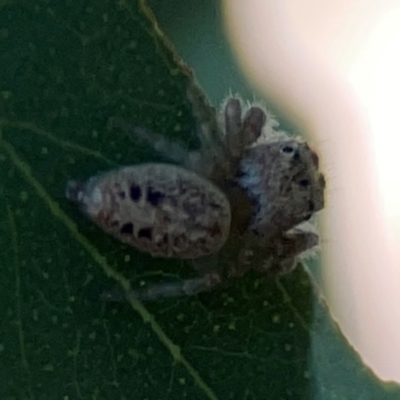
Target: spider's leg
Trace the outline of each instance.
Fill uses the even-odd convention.
[[[267,243],[261,244],[260,242],[257,246],[251,245],[251,257],[246,261],[251,263],[253,269],[257,270],[269,276],[273,276],[282,275],[290,272],[295,268],[299,256],[318,245],[319,241],[319,237],[315,232],[304,231],[300,229],[295,229],[275,237],[269,238]]]
[[[201,160],[203,165],[208,167],[203,174],[215,182],[219,183],[229,170],[229,166],[227,162],[228,156],[224,143],[223,132],[218,122],[218,115],[216,109],[212,107],[207,98],[195,82],[192,82],[187,88],[187,97],[192,107],[192,111],[197,123],[197,130],[201,145]]]
[[[296,257],[316,246],[319,244],[319,237],[317,233],[309,231],[305,231],[299,228],[295,228],[275,238],[272,242],[275,248],[276,256],[281,259]]]
[[[151,132],[142,127],[137,127],[133,126],[123,118],[119,117],[113,117],[109,119],[108,124],[110,128],[118,128],[128,135],[133,140],[138,141],[150,146],[160,154],[169,159],[185,166],[193,162],[189,159],[192,157],[196,157],[190,152],[181,144],[169,140],[163,135]]]
[[[231,157],[235,158],[235,159],[240,157],[242,153],[243,146],[240,133],[242,129],[242,109],[240,100],[236,98],[229,98],[226,103],[224,109],[224,120],[225,128],[224,145],[229,153]]]
[[[222,139],[217,117],[217,113],[214,107],[210,103],[205,95],[198,85],[193,81],[187,86],[187,97],[192,107],[192,112],[197,122],[199,130],[199,135],[203,148],[208,148],[212,151],[213,147],[215,152],[221,151],[223,147]]]
[[[247,147],[256,142],[261,135],[264,126],[267,121],[267,116],[264,110],[259,107],[254,106],[249,109],[246,113],[242,123],[242,129],[240,133],[241,137],[241,141],[244,148]]]
[[[231,157],[235,159],[240,159],[243,155],[245,149],[256,141],[260,137],[263,128],[266,122],[267,117],[264,110],[258,107],[251,107],[246,113],[242,121],[242,112],[241,101],[236,98],[229,98],[224,107],[225,133],[225,145]]]
[[[119,288],[102,294],[102,299],[107,301],[116,302],[120,302],[131,297],[144,301],[153,301],[165,298],[169,298],[183,296],[193,296],[203,292],[210,291],[223,282],[219,274],[210,272],[200,277],[176,282],[168,282],[154,285],[147,288],[143,288],[126,292]]]
[[[267,118],[264,110],[258,107],[251,107],[246,113],[242,120],[242,112],[241,101],[236,98],[229,98],[224,107],[224,121],[225,131],[224,144],[228,162],[228,175],[231,179],[236,175],[239,164],[243,157],[248,147],[258,140],[261,134]]]
[[[264,271],[263,270],[265,276],[272,277],[276,277],[287,274],[293,271],[296,267],[298,262],[298,258],[292,257],[294,258],[287,258],[283,260],[273,260],[269,263],[268,268],[268,270]]]

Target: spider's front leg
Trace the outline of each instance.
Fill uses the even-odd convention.
[[[164,157],[177,163],[186,166],[190,169],[194,170],[190,164],[194,164],[196,157],[196,152],[188,152],[184,145],[169,139],[163,135],[152,132],[142,127],[134,126],[124,119],[124,118],[116,116],[109,119],[108,124],[109,129],[116,129],[120,130],[130,137],[133,140],[138,141],[150,146],[158,153]]]
[[[251,268],[257,270],[265,275],[273,277],[286,274],[290,272],[294,269],[302,254],[309,251],[318,245],[319,241],[319,237],[316,233],[296,228],[290,231],[268,239],[267,243],[260,241],[254,241],[245,251],[241,261],[246,269],[245,265],[251,265]]]
[[[144,301],[154,301],[164,298],[168,298],[184,296],[193,296],[203,292],[209,291],[220,285],[223,281],[221,277],[218,273],[210,271],[202,276],[195,278],[174,282],[167,282],[150,286],[149,287],[125,292],[119,287],[111,291],[108,291],[102,294],[102,299],[106,301],[116,302],[120,302],[131,297]]]
[[[259,107],[254,106],[248,109],[244,116],[242,114],[242,103],[240,99],[233,97],[228,98],[218,114],[208,101],[197,85],[194,83],[188,86],[187,92],[187,96],[192,107],[192,111],[197,121],[198,133],[201,143],[201,151],[200,162],[208,167],[203,173],[216,183],[222,185],[224,181],[230,181],[235,177],[240,162],[247,148],[256,141],[260,136],[267,119],[265,111]]]
[[[224,113],[225,135],[224,140],[224,145],[230,157],[235,160],[239,160],[242,158],[246,148],[258,140],[261,134],[267,118],[265,111],[258,107],[254,106],[248,109],[243,118],[242,117],[242,108],[241,101],[236,98],[229,98],[226,103],[223,109]]]
[[[239,165],[248,147],[258,140],[261,134],[267,118],[265,112],[260,108],[255,106],[248,109],[244,116],[242,116],[242,103],[238,98],[230,97],[222,107],[219,117],[220,134],[222,142],[219,144],[221,148],[219,152],[219,156],[214,158],[213,165],[209,174],[210,179],[218,184],[223,186],[223,182],[231,182],[235,177],[237,173]],[[203,147],[201,153],[205,153],[204,160],[209,149]]]

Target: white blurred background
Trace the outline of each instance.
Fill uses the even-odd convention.
[[[400,1],[366,0],[225,0],[224,7],[227,31],[240,63],[254,86],[278,103],[311,137],[323,158],[328,184],[327,208],[323,215],[323,291],[331,310],[351,344],[357,349],[366,363],[384,380],[400,380],[400,157],[398,153],[400,146]]]
[[[289,119],[297,132],[306,133],[323,158],[324,170],[328,180],[327,206],[322,216],[323,240],[323,263],[312,270],[323,286],[323,291],[335,319],[339,321],[342,331],[357,350],[366,364],[382,379],[400,381],[400,217],[400,194],[399,159],[396,154],[400,137],[398,111],[400,107],[400,38],[400,0],[226,0],[219,3],[212,0],[149,0],[162,26],[186,62],[194,69],[197,78],[214,104],[218,105],[228,93],[240,93],[246,100],[263,93],[286,130]],[[330,387],[332,398],[346,398],[361,388],[370,393],[368,399],[382,398],[381,392],[371,392],[367,376],[358,373],[361,369],[345,346],[337,341],[334,332],[325,319],[316,315],[314,328],[311,334],[311,350],[317,388]],[[238,59],[230,54],[226,37]],[[247,77],[242,77],[237,59]],[[329,398],[322,391],[319,398]],[[225,33],[220,23],[225,20]],[[250,80],[253,86],[249,88],[246,79]]]

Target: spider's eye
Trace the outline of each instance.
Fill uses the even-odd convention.
[[[288,154],[293,153],[294,149],[292,146],[287,145],[283,147],[282,147],[281,151]]]
[[[299,185],[303,187],[306,187],[310,185],[310,180],[308,179],[302,179],[299,181]]]

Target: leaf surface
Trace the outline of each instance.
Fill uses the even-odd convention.
[[[107,125],[109,117],[120,116],[137,125],[179,140],[188,147],[196,146],[195,125],[185,93],[191,75],[162,39],[162,35],[144,1],[41,0],[21,1],[0,4],[0,235],[1,300],[0,311],[0,399],[283,399],[332,398],[336,388],[315,386],[319,371],[310,362],[310,352],[318,352],[318,335],[312,318],[331,335],[330,345],[348,352],[346,344],[330,322],[325,307],[316,301],[308,277],[300,268],[277,283],[251,275],[222,290],[194,298],[185,298],[146,305],[133,301],[129,304],[109,304],[99,301],[99,294],[116,283],[124,287],[131,281],[132,286],[192,275],[190,264],[181,261],[154,259],[112,239],[83,218],[64,198],[65,184],[71,178],[87,177],[113,166],[163,160],[146,146]],[[361,398],[398,399],[398,389],[387,390],[363,373],[358,358],[350,354],[349,372],[356,365],[352,377],[367,382]],[[375,392],[379,397],[366,397]],[[350,393],[343,398],[354,399]]]

